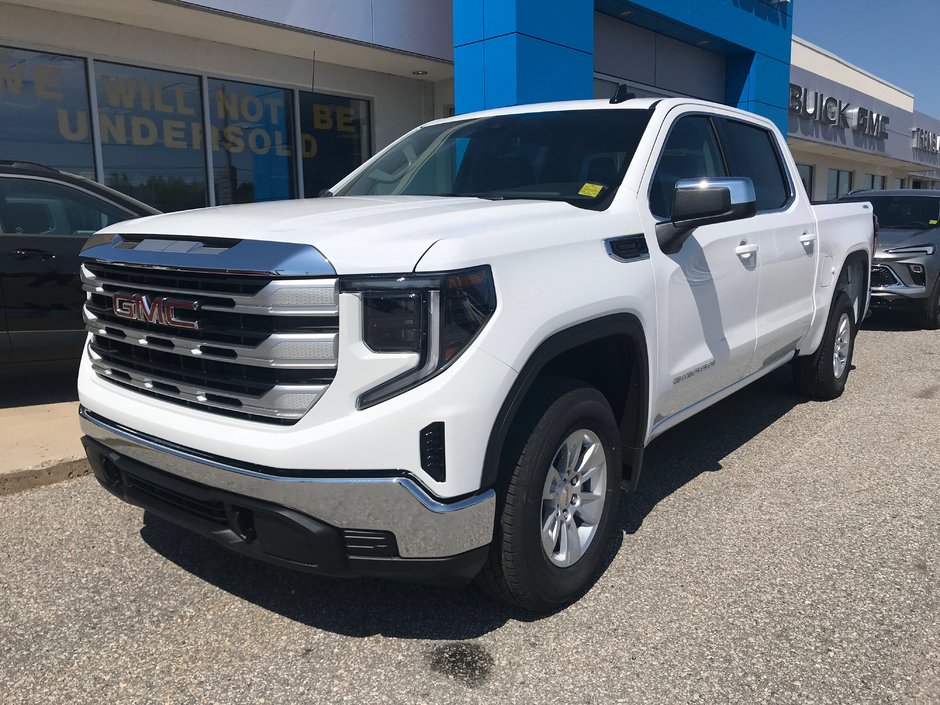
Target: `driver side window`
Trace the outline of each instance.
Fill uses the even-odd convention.
[[[677,181],[688,178],[723,177],[728,175],[711,121],[706,116],[693,115],[679,118],[672,126],[651,183],[650,196],[650,210],[658,218],[671,219],[673,195]]]

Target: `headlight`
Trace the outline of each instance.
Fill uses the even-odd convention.
[[[931,244],[926,245],[908,246],[885,250],[889,254],[894,254],[917,255],[929,256],[934,254],[936,250],[935,245]]]
[[[441,372],[458,358],[485,325],[496,309],[495,289],[490,268],[485,266],[473,269],[431,274],[409,274],[340,278],[340,291],[359,294],[362,303],[363,341],[373,351],[379,353],[413,352],[419,355],[418,364],[411,370],[361,395],[357,401],[358,408],[363,409],[405,392]]]

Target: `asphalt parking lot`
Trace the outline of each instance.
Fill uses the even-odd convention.
[[[858,337],[854,371],[845,396],[833,403],[805,402],[792,391],[789,370],[780,370],[654,442],[639,492],[623,502],[620,533],[607,571],[583,600],[551,616],[535,618],[490,603],[472,588],[453,590],[369,581],[340,581],[293,573],[239,557],[111,498],[88,477],[0,498],[0,703],[617,703],[940,703],[940,332],[918,331],[875,319]]]

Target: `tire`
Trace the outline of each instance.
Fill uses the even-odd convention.
[[[622,457],[618,426],[606,398],[597,390],[574,381],[552,380],[535,389],[521,408],[509,437],[502,472],[501,502],[495,535],[488,559],[476,582],[489,595],[527,610],[539,612],[552,611],[585,593],[599,572],[615,526],[620,496]],[[580,463],[567,464],[569,440]],[[599,462],[602,449],[605,466],[590,471]],[[569,467],[576,467],[572,477],[568,478]],[[581,481],[578,467],[586,474]],[[553,465],[563,470],[554,474]]]
[[[929,330],[935,330],[940,329],[940,276],[935,283],[932,294],[925,303],[921,323],[922,327]]]
[[[838,398],[843,393],[851,368],[856,330],[854,307],[848,296],[843,291],[837,297],[831,310],[820,346],[812,355],[794,359],[793,367],[797,388],[804,394],[816,400],[832,400]],[[836,360],[837,343],[840,351],[840,362]]]

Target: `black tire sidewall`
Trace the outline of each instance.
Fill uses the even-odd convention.
[[[827,328],[824,348],[818,364],[822,366],[828,365],[826,381],[839,395],[844,389],[851,369],[855,346],[856,326],[854,308],[850,299],[846,294],[842,292],[837,299]],[[839,324],[843,314],[847,314],[850,328],[849,347],[845,368],[841,376],[836,377],[832,364]]]
[[[929,330],[935,330],[940,328],[940,276],[936,281],[931,295],[927,300],[925,304],[923,319],[923,327]]]
[[[600,392],[583,386],[562,395],[548,408],[534,429],[527,445],[529,450],[516,471],[521,474],[517,479],[523,489],[521,511],[506,533],[506,539],[521,542],[522,566],[531,592],[547,605],[560,605],[578,596],[590,585],[599,568],[609,543],[612,527],[617,518],[620,490],[622,454],[618,429],[609,406]],[[607,485],[604,510],[596,535],[585,553],[573,566],[561,568],[551,563],[541,544],[542,494],[549,467],[560,444],[570,433],[583,428],[595,432],[602,443],[607,457]],[[532,442],[539,443],[537,449],[532,448]]]

